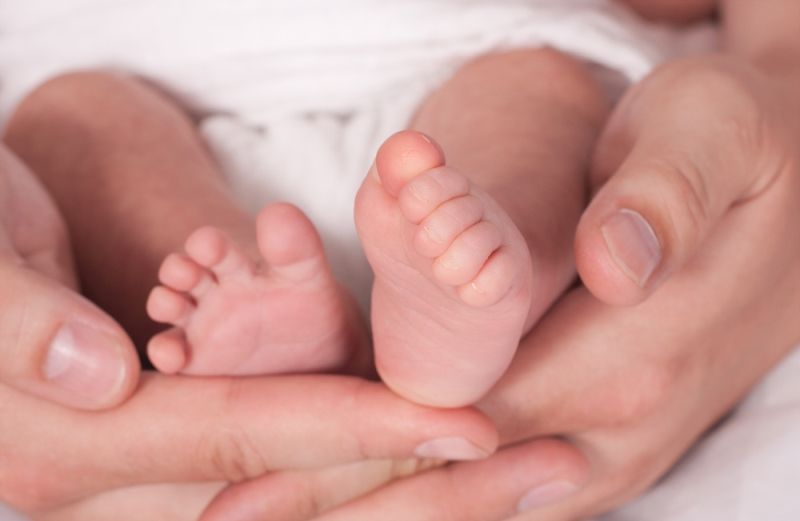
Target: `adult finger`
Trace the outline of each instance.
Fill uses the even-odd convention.
[[[327,521],[355,521],[380,519],[384,521],[405,521],[411,519],[418,521],[498,521],[510,518],[519,513],[560,502],[581,489],[589,474],[589,465],[577,449],[562,441],[545,439],[528,442],[519,446],[505,449],[488,459],[478,462],[455,464],[394,483],[374,493],[332,510],[315,519]]]
[[[675,401],[674,390],[681,381],[686,388],[704,390],[711,375],[729,374],[725,387],[736,386],[742,393],[800,337],[794,316],[800,311],[797,306],[800,241],[797,225],[800,176],[782,176],[762,195],[729,211],[706,241],[706,246],[654,296],[634,308],[607,305],[592,297],[585,288],[577,288],[564,297],[521,344],[512,366],[479,407],[492,417],[506,441],[558,433],[579,433],[588,429],[611,428],[659,414],[665,401]],[[796,336],[769,340],[774,335],[792,333]],[[748,375],[747,379],[734,383],[732,375]],[[747,343],[758,348],[743,349]]]
[[[482,458],[494,451],[498,442],[495,428],[485,416],[473,409],[441,410],[411,404],[394,395],[381,384],[343,376],[302,376],[244,379],[204,379],[146,375],[138,392],[122,406],[102,414],[82,414],[19,396],[0,396],[0,418],[14,417],[14,426],[0,429],[0,446],[13,448],[0,471],[0,485],[7,481],[12,489],[0,492],[12,496],[40,488],[33,502],[74,500],[100,491],[140,483],[206,481],[240,481],[279,469],[313,468],[366,459],[400,459],[415,456],[457,460]],[[42,453],[41,447],[59,447],[58,454]],[[14,474],[15,469],[25,469],[24,473]]]
[[[142,485],[117,489],[105,492],[57,509],[45,512],[29,512],[38,521],[98,521],[102,520],[127,521],[139,521],[144,519],[178,521],[197,521],[201,513],[210,500],[226,484],[222,483],[196,483],[182,484],[166,483],[164,484]]]
[[[100,409],[115,406],[130,395],[138,380],[140,367],[135,348],[123,330],[106,314],[75,292],[19,263],[3,260],[0,265],[0,357],[4,361],[0,366],[0,383],[7,385],[41,398],[79,409]]]
[[[314,518],[330,508],[362,496],[394,480],[416,474],[446,464],[444,460],[414,459],[401,460],[375,460],[360,462],[314,471],[294,471],[273,473],[250,481],[230,485],[216,497],[203,514],[199,521],[250,521],[266,519],[273,521],[303,521]]]
[[[780,144],[783,122],[788,116],[774,111],[770,85],[753,70],[721,60],[717,62],[683,61],[661,68],[631,91],[616,110],[599,141],[593,167],[593,179],[596,188],[602,185],[581,219],[576,235],[576,261],[582,280],[595,296],[610,304],[634,304],[642,301],[691,258],[729,208],[760,193],[786,168],[786,156],[779,150],[791,150],[791,143]]]

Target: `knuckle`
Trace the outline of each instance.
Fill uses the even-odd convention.
[[[703,108],[709,105],[741,109],[743,118],[759,114],[761,103],[751,87],[753,72],[722,58],[712,59],[702,57],[679,60],[656,71],[651,81],[667,83],[669,95],[662,100],[668,103],[666,108],[681,106],[685,109]]]
[[[240,482],[264,474],[267,470],[267,466],[263,458],[250,438],[241,427],[229,424],[225,428],[216,430],[214,434],[207,437],[205,443],[206,447],[200,449],[201,455],[210,455],[207,459],[212,467],[211,476],[221,477],[230,482]]]
[[[268,469],[267,462],[248,432],[236,419],[237,415],[229,411],[235,411],[238,403],[241,389],[241,381],[233,380],[228,385],[222,405],[225,412],[221,414],[222,420],[207,430],[205,434],[201,436],[197,451],[199,455],[198,461],[208,462],[210,466],[209,475],[214,478],[221,477],[232,482],[240,482],[264,474]]]
[[[657,228],[656,234],[664,239],[663,246],[667,255],[685,258],[710,227],[713,218],[723,210],[715,207],[717,198],[712,196],[703,165],[690,156],[679,151],[665,153],[657,159],[645,160],[644,168],[655,173],[651,192],[655,197],[653,208],[661,217],[650,222]]]
[[[769,181],[777,168],[770,168],[777,161],[767,161],[768,165],[763,165],[765,157],[780,156],[774,149],[784,143],[780,136],[780,125],[774,123],[782,118],[775,111],[774,104],[764,92],[772,92],[754,69],[744,64],[731,62],[723,58],[704,58],[685,59],[664,67],[655,73],[649,83],[660,83],[664,90],[651,90],[651,94],[659,98],[653,101],[652,96],[644,96],[644,106],[658,107],[659,114],[674,124],[667,128],[686,128],[687,115],[698,114],[703,116],[702,122],[696,128],[702,130],[704,136],[713,136],[713,142],[702,151],[708,158],[718,164],[717,170],[724,171],[724,175],[740,177],[751,182],[750,191],[756,191]],[[690,132],[697,132],[689,127]]]

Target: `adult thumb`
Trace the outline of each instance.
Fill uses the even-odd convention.
[[[675,75],[674,67],[646,81],[625,98],[616,111],[599,141],[592,172],[595,194],[577,227],[575,248],[577,268],[586,287],[599,299],[610,304],[629,305],[643,301],[671,275],[686,265],[716,225],[733,206],[757,195],[766,188],[782,168],[780,155],[766,153],[764,143],[773,143],[769,120],[754,94],[747,91],[746,81],[728,79],[721,73]]]
[[[140,366],[135,348],[123,330],[107,315],[77,293],[34,271],[13,263],[1,263],[0,268],[0,343],[0,383],[38,397],[77,409],[97,410],[112,407],[124,401],[132,392],[138,381]]]

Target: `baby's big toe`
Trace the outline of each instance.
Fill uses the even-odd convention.
[[[263,209],[258,217],[257,232],[258,245],[262,256],[272,273],[285,279],[298,283],[311,280],[321,276],[328,280],[330,274],[321,239],[314,225],[300,209],[288,203],[275,203]]]
[[[430,138],[418,132],[407,130],[394,134],[385,141],[377,152],[375,163],[376,170],[382,185],[390,195],[397,197],[405,185],[412,179],[422,173],[445,164],[444,153]]]

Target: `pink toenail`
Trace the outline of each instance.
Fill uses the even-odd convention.
[[[382,185],[382,182],[375,162],[373,162],[369,170],[369,174],[377,183]]]
[[[423,140],[434,146],[441,156],[443,165],[446,161],[444,152],[440,145],[433,138],[426,134],[422,132],[417,131],[418,135],[423,138]]]

